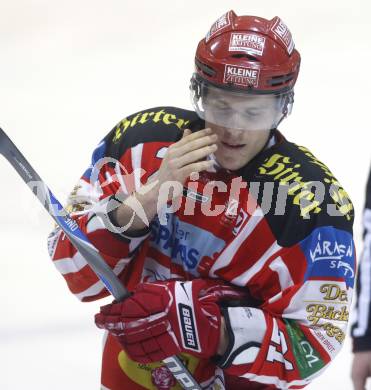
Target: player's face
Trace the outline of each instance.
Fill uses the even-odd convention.
[[[277,107],[277,98],[273,96],[247,96],[225,94],[225,92],[213,91],[207,98],[207,104],[205,104],[205,117],[206,127],[212,128],[214,133],[218,134],[218,149],[214,154],[219,164],[227,169],[234,170],[241,168],[260,152],[266,143],[273,123],[276,123],[279,113]],[[223,113],[228,117],[222,117]]]
[[[258,154],[262,150],[268,139],[270,131],[268,130],[262,131],[239,130],[222,127],[206,122],[206,127],[212,128],[213,132],[218,135],[217,144],[218,148],[214,154],[217,161],[222,167],[231,170],[236,170],[244,166]]]

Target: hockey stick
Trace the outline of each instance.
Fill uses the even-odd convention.
[[[105,262],[98,251],[79,228],[77,224],[70,216],[55,197],[47,186],[10,139],[4,131],[0,127],[0,152],[10,163],[44,206],[47,211],[68,237],[71,242],[84,258],[109,291],[117,301],[121,301],[128,297],[129,293],[113,271]],[[196,390],[201,390],[201,386],[197,383],[183,363],[177,356],[173,356],[163,360],[163,361],[182,387],[185,389]]]

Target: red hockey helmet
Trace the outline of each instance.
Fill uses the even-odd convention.
[[[262,95],[273,94],[281,97],[279,106],[280,112],[279,118],[271,126],[275,126],[290,112],[293,100],[293,88],[298,76],[300,65],[300,54],[295,48],[290,31],[278,16],[270,20],[253,16],[237,16],[233,11],[229,11],[217,20],[210,29],[205,38],[200,41],[197,48],[195,59],[196,70],[191,81],[191,88],[193,96],[193,102],[199,115],[204,118],[205,104],[202,100],[210,89],[216,88],[227,91],[233,92],[238,95]],[[227,117],[225,112],[216,117]],[[226,125],[231,123],[220,123]]]

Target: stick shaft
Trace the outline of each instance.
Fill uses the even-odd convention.
[[[123,301],[129,294],[117,276],[106,263],[98,251],[80,229],[77,224],[63,207],[37,173],[3,130],[0,127],[0,152],[9,162],[37,197],[47,211],[64,232],[71,242],[84,258],[109,291],[117,301]],[[178,357],[172,356],[163,361],[184,389],[201,390],[201,388]]]

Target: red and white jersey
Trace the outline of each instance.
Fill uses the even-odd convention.
[[[329,169],[307,149],[289,142],[276,130],[268,146],[242,169],[233,172],[216,167],[186,181],[180,201],[161,209],[148,228],[135,234],[118,233],[107,227],[107,202],[117,193],[129,194],[138,189],[158,170],[168,147],[180,139],[183,129],[199,130],[205,126],[194,112],[172,107],[159,107],[140,112],[124,119],[106,136],[93,153],[92,164],[79,181],[67,203],[80,227],[128,289],[132,290],[139,282],[171,279],[219,278],[247,289],[256,302],[252,308],[229,308],[230,326],[234,331],[235,345],[221,368],[211,361],[202,361],[187,354],[183,357],[193,375],[207,389],[237,388],[239,382],[243,388],[302,388],[322,372],[339,351],[344,341],[355,276],[355,250],[352,237],[353,207],[346,193]],[[103,354],[102,389],[168,389],[177,388],[160,363],[144,365],[131,361],[113,338],[108,335]],[[64,277],[71,292],[84,302],[108,296],[106,289],[60,229],[56,228],[49,237],[49,251],[55,265]]]

